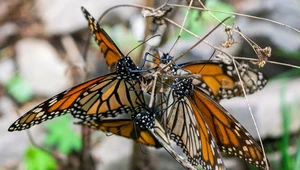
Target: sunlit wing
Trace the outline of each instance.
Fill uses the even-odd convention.
[[[241,84],[236,70],[233,64],[226,64],[220,61],[196,61],[178,65],[182,68],[189,71],[193,74],[196,74],[198,78],[193,80],[193,84],[203,91],[205,92],[213,98],[219,100],[226,98],[230,98],[240,96],[244,96]],[[251,94],[263,88],[267,84],[267,79],[265,75],[261,72],[255,71],[257,70],[252,69],[244,64],[237,64],[238,70],[246,92],[246,94]]]
[[[116,62],[125,55],[123,55],[123,54],[116,45],[113,41],[108,35],[100,26],[97,22],[89,13],[84,7],[81,8],[85,16],[88,21],[89,27],[97,43],[101,49],[102,54],[103,53],[108,66],[111,67],[115,66]]]
[[[225,152],[231,155],[233,155],[245,160],[250,163],[255,165],[265,170],[266,166],[266,162],[262,150],[260,146],[253,138],[245,128],[218,103],[210,98],[210,97],[201,91],[197,89],[192,93],[190,100],[196,108],[193,110],[198,110],[195,115],[197,119],[197,122],[202,122],[203,118],[212,133],[213,137],[215,140],[221,151]]]
[[[112,73],[86,82],[69,89],[51,98],[40,104],[26,113],[17,120],[9,127],[8,131],[24,130],[48,120],[49,120],[67,113],[71,113],[74,117],[85,121],[86,120],[100,119],[103,117],[113,117],[119,114],[127,113],[139,107],[139,104],[144,102],[143,94],[139,92],[140,86],[136,81],[129,81],[122,79],[120,79],[118,73]]]

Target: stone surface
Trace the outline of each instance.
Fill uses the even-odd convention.
[[[104,170],[108,170],[119,169],[126,170],[130,169],[130,164],[133,148],[133,141],[123,137],[120,137],[116,135],[110,136],[104,136],[100,144],[93,148],[93,154],[98,161],[99,161],[98,168]],[[163,148],[157,149],[153,147],[148,147],[149,151],[152,156],[152,161],[155,165],[156,169],[173,170],[183,170],[180,164],[177,163],[175,159],[168,154]],[[97,133],[102,133],[100,132],[94,132]]]
[[[19,69],[20,74],[24,80],[30,84],[34,90],[35,94],[40,95],[51,96],[62,91],[66,89],[70,86],[70,80],[66,74],[68,66],[65,62],[60,59],[57,53],[53,47],[46,41],[38,39],[31,38],[27,38],[19,41],[16,45],[16,58]]]
[[[20,31],[17,25],[13,23],[7,22],[9,23],[6,23],[0,26],[0,44],[2,44],[9,39],[9,37],[15,34],[19,31]]]
[[[28,147],[32,145],[29,140],[27,133],[24,131],[8,132],[7,130],[10,125],[19,117],[15,107],[14,107],[13,103],[9,98],[5,97],[1,97],[0,100],[0,112],[3,113],[0,120],[0,136],[1,134],[0,147],[1,152],[0,161],[0,169],[5,165],[6,165],[14,161],[19,162],[23,160],[24,153],[27,148]],[[45,136],[41,132],[41,126],[36,126],[30,130],[31,134],[34,134],[34,139],[37,143],[41,143],[41,139]],[[23,110],[23,109],[18,112],[23,113],[29,109],[30,108],[28,108]]]
[[[50,1],[46,0],[38,0],[37,2],[36,9],[45,26],[46,31],[50,34],[63,34],[70,33],[83,28],[87,28],[87,22],[83,15],[81,10],[81,6],[85,7],[95,18],[98,18],[104,11],[113,6],[123,4],[134,4],[141,3],[141,1],[135,0],[114,1],[88,0],[79,0],[75,1],[71,0],[63,0],[65,1],[58,0],[54,0]],[[115,13],[119,17],[128,19],[132,13],[132,11],[135,9],[126,7],[126,12],[123,7],[121,10],[122,12]],[[114,20],[117,18],[111,18],[108,20]],[[109,14],[114,13],[113,11]]]
[[[12,59],[7,59],[0,62],[0,69],[1,67],[0,76],[0,82],[4,84],[12,77],[15,72],[16,69],[14,63]]]
[[[287,82],[279,80],[275,81],[269,82],[263,90],[259,91],[254,94],[248,96],[249,102],[261,136],[262,138],[273,137],[278,137],[282,136],[283,131],[282,116],[282,104],[287,108],[287,116],[291,121],[289,125],[290,132],[296,132],[300,130],[300,124],[299,101],[300,91],[295,89],[299,88],[300,80],[296,79]],[[254,127],[248,108],[245,98],[231,98],[233,99],[221,101],[221,103],[235,118],[239,120],[242,125],[257,139],[257,134]]]
[[[298,22],[300,15],[300,9],[299,2],[295,0],[288,0],[283,2],[282,0],[266,0],[254,1],[251,0],[247,1],[240,1],[238,8],[239,12],[248,14],[256,16],[261,15],[265,18],[274,20],[281,23],[286,24],[299,29],[300,27],[300,23]],[[265,21],[255,19],[251,19],[244,17],[238,17],[236,24],[239,26],[243,33],[250,37],[257,36],[255,37],[261,36],[269,38],[275,45],[283,49],[288,50],[296,50],[300,49],[300,38],[294,38],[299,37],[299,33],[293,31],[289,28]],[[255,27],[252,26],[255,25]]]

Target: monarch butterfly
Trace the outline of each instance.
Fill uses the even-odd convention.
[[[56,95],[35,107],[26,113],[17,120],[9,127],[8,131],[24,130],[48,120],[70,112],[75,117],[84,120],[91,120],[100,119],[104,117],[113,117],[119,114],[133,112],[139,112],[140,108],[140,103],[144,103],[144,97],[140,89],[140,82],[141,76],[139,72],[134,72],[131,70],[138,70],[138,68],[130,57],[124,55],[100,26],[96,23],[94,18],[82,7],[82,10],[89,23],[92,32],[97,32],[95,37],[100,46],[103,53],[110,66],[116,65],[116,72],[91,80],[76,86]]]
[[[172,64],[169,69],[174,76],[169,76],[173,82],[168,91],[164,91],[167,95],[167,110],[162,114],[164,117],[163,125],[167,127],[167,131],[170,135],[171,140],[173,140],[183,149],[189,160],[194,165],[201,164],[204,169],[215,169],[224,167],[219,150],[239,157],[261,168],[266,168],[265,159],[263,156],[262,150],[243,126],[226,111],[214,98],[219,100],[225,98],[229,98],[237,96],[242,96],[237,73],[233,69],[234,65],[226,64],[219,61],[197,61],[190,63],[185,63],[180,65]],[[246,88],[246,93],[250,94],[262,88],[266,85],[267,81],[266,77],[261,73],[242,65],[238,67],[242,78],[242,82]],[[172,57],[165,53],[158,62],[158,66],[163,62],[167,63],[172,61]]]
[[[166,120],[165,120],[168,130],[171,134],[171,139],[175,140],[179,146],[182,146],[186,152],[190,154],[192,160],[196,160],[199,156],[196,151],[201,151],[201,155],[203,160],[202,165],[203,167],[208,166],[214,167],[216,163],[220,163],[215,159],[217,158],[212,149],[215,142],[220,150],[229,154],[236,156],[249,162],[263,169],[266,168],[265,158],[264,158],[261,147],[257,143],[242,125],[233,117],[217,102],[211,98],[197,87],[193,88],[192,79],[183,78],[185,79],[175,79],[173,86],[168,95],[170,108],[166,112]],[[200,141],[196,141],[198,132],[200,135]],[[205,129],[207,133],[205,136]],[[202,144],[197,144],[199,142]]]
[[[170,135],[170,139],[176,142],[177,145],[183,148],[183,152],[187,155],[189,161],[192,165],[196,166],[200,164],[204,169],[224,169],[224,165],[221,154],[210,130],[203,117],[204,115],[200,114],[195,104],[191,103],[192,101],[188,99],[193,87],[192,84],[192,79],[183,79],[175,78],[170,91],[167,93],[168,103],[167,105],[170,106],[163,115],[165,116],[163,121],[167,128],[167,131]]]

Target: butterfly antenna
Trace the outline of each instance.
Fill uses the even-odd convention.
[[[180,35],[179,35],[176,40],[174,44],[172,46],[168,53],[169,55],[171,52],[172,51],[179,40],[180,39]]]
[[[204,62],[204,66],[197,72],[199,73],[203,70],[207,63],[211,60],[214,55],[216,51],[215,49],[214,52],[212,54],[209,58],[209,59]]]
[[[137,46],[128,52],[126,56],[127,56],[133,51],[139,47],[144,44],[148,41],[155,37],[160,36],[162,35],[156,34],[158,35],[154,35],[147,39],[145,41],[141,43]]]
[[[194,45],[184,52],[179,56],[173,60],[173,61],[169,63],[163,68],[158,71],[160,71],[165,69],[170,66],[170,65],[174,63],[178,60],[184,56],[194,48],[197,46],[205,39],[213,32],[221,25],[227,20],[230,18],[234,17],[235,16],[230,16],[228,17],[227,17],[223,20],[208,33],[196,43]]]

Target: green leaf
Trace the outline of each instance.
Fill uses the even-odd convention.
[[[283,133],[281,141],[281,145],[282,162],[281,167],[282,165],[283,169],[293,169],[292,167],[295,163],[295,161],[289,153],[290,134],[289,131],[291,122],[293,119],[296,112],[297,114],[297,110],[299,110],[297,99],[296,98],[295,102],[289,103],[288,104],[286,95],[287,87],[287,79],[283,79],[282,87],[280,91],[280,108],[282,116],[282,127]]]
[[[234,8],[230,5],[226,3],[222,2],[219,0],[209,0],[211,1],[207,1],[206,6],[209,9],[217,10],[222,11],[230,12],[234,12]],[[202,16],[203,20],[206,22],[210,22],[218,23],[218,21],[208,12],[204,12]],[[217,19],[222,20],[229,16],[229,14],[224,14],[217,12],[212,12]],[[229,21],[232,22],[232,20]]]
[[[279,49],[275,49],[273,53],[279,56],[284,56],[290,58],[298,59],[299,61],[300,57],[300,52],[297,50],[293,51],[291,50]]]
[[[199,11],[197,10],[190,10],[189,14],[186,21],[185,26],[186,28],[195,34],[199,35],[204,29],[203,21],[200,18]],[[184,31],[182,33],[182,37],[185,38],[190,38],[191,36],[190,34]],[[188,10],[183,10],[185,11],[184,13]]]
[[[47,136],[46,135],[45,144],[46,146],[53,147],[53,146],[57,147],[59,151],[65,154],[67,154],[75,150],[75,151],[79,151],[80,150],[82,145],[80,136],[72,129],[72,124],[68,115],[65,115],[56,120],[53,121],[47,125],[47,129],[49,132]]]
[[[206,12],[201,12],[201,16],[198,10],[190,10],[189,14],[186,21],[185,26],[187,29],[195,34],[199,35],[200,33],[204,31],[206,25],[219,23],[209,12],[205,11]],[[208,9],[212,9],[222,11],[230,12],[234,12],[234,8],[230,5],[226,3],[224,3],[218,0],[209,0],[211,1],[207,1],[206,6]],[[222,20],[231,15],[227,14],[223,14],[218,12],[212,12],[216,18],[217,17],[220,20]],[[182,37],[184,38],[188,38],[193,37],[188,33],[184,31],[182,33]],[[231,19],[227,21],[224,23],[233,22],[233,20]],[[183,11],[184,15],[187,11],[187,9],[184,9]]]
[[[297,143],[297,150],[296,154],[295,163],[294,167],[300,167],[300,138],[298,138]]]
[[[133,33],[124,26],[124,24],[117,24],[116,26],[110,27],[103,26],[103,28],[111,38],[114,42],[120,49],[123,53],[124,55],[135,47],[139,45],[140,44],[136,39]],[[140,48],[136,49],[130,54],[133,56],[135,56],[135,54],[139,54]],[[123,38],[120,38],[121,37]]]
[[[36,147],[32,147],[32,146],[28,148],[25,153],[25,162],[26,170],[42,170],[40,169],[47,170],[52,170],[57,168],[57,164],[55,160],[47,153],[43,151]]]
[[[5,86],[9,94],[20,103],[24,103],[30,99],[33,95],[33,91],[30,85],[26,82],[17,74],[15,74],[15,75],[11,77],[9,81],[6,82]]]

